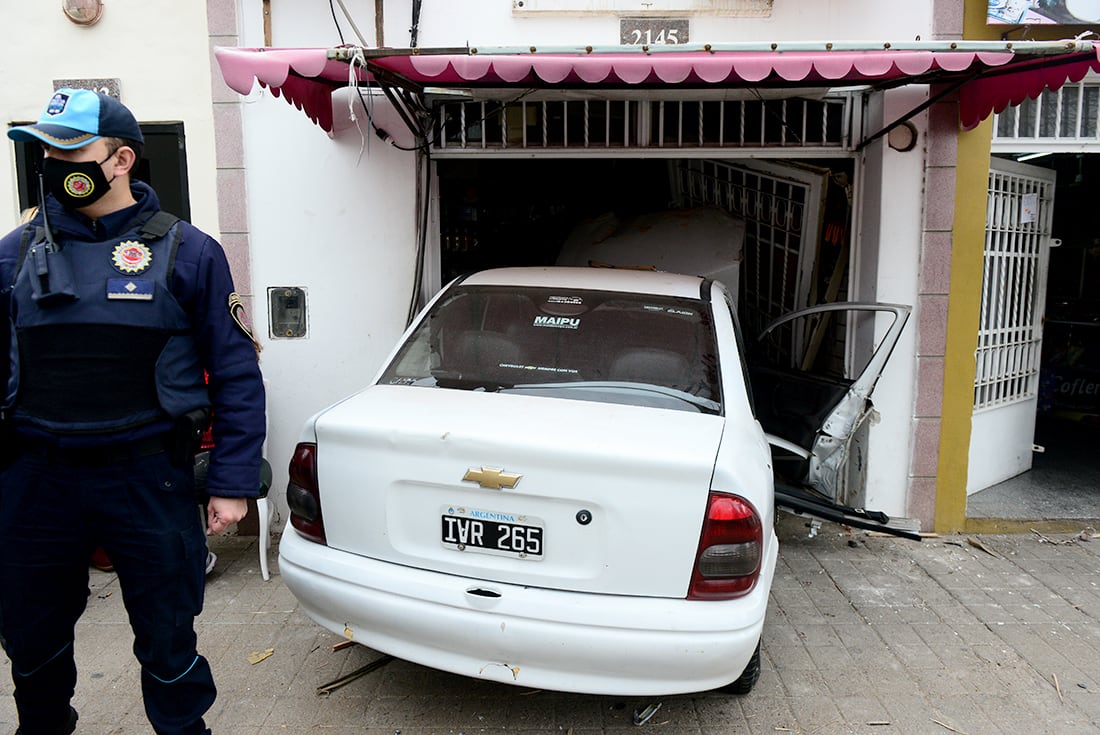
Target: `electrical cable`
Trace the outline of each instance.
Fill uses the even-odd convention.
[[[349,75],[348,86],[355,88],[367,114],[368,122],[377,133],[377,127],[373,124],[371,113],[358,86],[358,78],[355,70],[357,63],[366,69],[366,64],[362,49],[356,49],[348,63]],[[364,151],[369,145],[369,139],[364,134],[354,107],[354,99],[349,97],[348,102],[348,111],[349,117],[355,124],[361,139],[361,145],[356,164],[360,163]]]
[[[418,236],[416,260],[414,271],[414,282],[407,315],[406,326],[411,324],[419,310],[419,303],[423,280],[427,241],[427,232],[430,208],[430,191],[431,153],[430,148],[425,148],[421,153],[422,166],[418,174],[422,210],[421,221]]]
[[[438,134],[430,139],[424,130],[412,131],[420,142],[413,146],[402,146],[386,131],[378,126],[374,121],[370,103],[364,95],[354,71],[356,63],[367,72],[368,68],[361,50],[352,53],[349,63],[349,86],[354,88],[366,113],[369,125],[377,137],[397,149],[407,151],[426,151],[439,143],[441,135],[445,134],[445,124],[441,125]],[[339,5],[345,17],[364,48],[368,46],[342,0],[329,0],[330,12],[342,47],[346,44],[337,16],[334,2]],[[411,48],[417,46],[419,22],[422,8],[422,0],[414,0],[412,8]],[[360,159],[365,150],[369,152],[368,137],[364,135],[354,110],[354,103],[349,100],[349,116],[359,130],[362,143],[359,155]],[[467,130],[483,122],[500,111],[491,110],[479,119],[472,122],[466,126]],[[536,90],[530,89],[521,93],[514,99],[503,104],[515,104]]]
[[[349,64],[349,86],[354,88],[366,114],[370,127],[380,139],[399,149],[420,152],[422,164],[418,174],[418,188],[422,206],[421,221],[418,236],[414,280],[406,323],[410,325],[417,312],[422,287],[427,241],[427,231],[430,209],[430,145],[423,131],[412,131],[422,143],[414,147],[401,146],[384,130],[374,123],[371,107],[373,102],[364,97],[356,71],[356,66],[369,70],[361,47],[353,52]],[[362,140],[359,156],[367,149],[369,138],[363,132],[354,108],[354,98],[349,98],[349,117],[356,125]],[[363,47],[368,46],[347,10],[342,0],[336,0]],[[341,45],[346,45],[337,17],[333,0],[329,0],[330,11]],[[416,1],[414,9],[414,20],[419,14],[420,3]]]
[[[398,149],[411,151],[422,150],[424,143],[411,147],[401,145],[386,131],[375,124],[372,111],[373,101],[364,96],[355,71],[357,65],[365,71],[369,71],[362,51],[367,45],[342,0],[335,0],[339,4],[344,15],[362,44],[361,48],[353,51],[349,63],[349,75],[348,86],[354,88],[366,114],[370,127],[380,139]],[[364,134],[355,111],[353,102],[349,98],[349,116],[359,131],[361,139],[360,160],[365,150],[369,152],[369,137]],[[338,20],[333,0],[329,0],[330,13],[342,47],[347,45]],[[413,133],[422,140],[426,137],[422,131]]]
[[[410,30],[410,48],[416,48],[418,44],[419,27],[422,3],[422,0],[413,0],[412,5],[412,24]]]
[[[369,45],[357,27],[351,15],[344,4],[343,0],[336,0],[342,10],[344,15],[359,41],[362,46],[366,47]],[[330,7],[331,5],[331,0],[330,1]]]
[[[344,37],[338,21],[333,0],[329,0],[330,13],[340,41],[340,46],[346,45]]]
[[[344,4],[343,0],[335,0],[340,7],[345,18],[363,47],[367,47],[368,44],[359,30],[354,20]],[[337,16],[333,0],[329,0],[330,11],[333,21],[335,27],[342,46],[346,44]]]

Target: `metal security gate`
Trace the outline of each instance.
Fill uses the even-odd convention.
[[[989,180],[980,323],[977,348],[973,414],[967,492],[971,494],[1031,468],[1041,351],[1042,328],[1055,182],[1055,171],[992,158]]]
[[[677,163],[674,171],[678,205],[687,207],[716,205],[745,220],[746,228],[739,298],[743,326],[750,335],[758,334],[768,323],[782,315],[809,305],[811,279],[821,226],[822,209],[827,183],[826,174],[817,170],[765,161],[725,162],[706,160],[685,160]]]

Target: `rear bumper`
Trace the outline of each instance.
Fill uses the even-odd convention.
[[[695,601],[573,593],[481,581],[375,561],[304,541],[289,526],[280,543],[280,573],[306,614],[322,626],[383,653],[452,673],[534,688],[595,694],[644,696],[699,692],[727,684],[740,676],[760,637],[778,550],[773,537],[757,587],[746,597],[729,601]]]

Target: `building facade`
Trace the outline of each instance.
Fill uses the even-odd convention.
[[[186,167],[192,221],[222,236],[263,345],[262,364],[269,387],[269,455],[280,488],[299,428],[311,413],[366,384],[381,366],[416,306],[454,275],[472,267],[554,263],[556,249],[579,225],[609,214],[721,205],[749,223],[745,247],[782,261],[784,277],[756,286],[752,296],[776,309],[838,299],[911,304],[914,315],[875,391],[878,421],[866,427],[854,447],[852,503],[911,519],[926,531],[965,528],[981,288],[991,121],[960,133],[959,96],[916,75],[885,85],[859,78],[836,86],[771,83],[733,89],[667,81],[658,85],[593,85],[582,90],[547,83],[534,90],[512,84],[450,85],[392,99],[379,92],[335,91],[328,110],[295,96],[297,83],[321,76],[321,70],[287,68],[275,83],[263,65],[241,68],[214,61],[213,48],[415,47],[425,49],[592,47],[598,53],[649,45],[743,44],[745,48],[835,42],[870,48],[913,40],[936,43],[997,36],[978,3],[932,2],[895,5],[854,0],[810,4],[776,0],[597,2],[593,0],[473,0],[436,6],[405,0],[291,3],[211,0],[202,8],[179,9],[180,18],[124,1],[113,3],[94,26],[76,26],[55,10],[21,9],[29,28],[54,27],[77,53],[54,57],[4,93],[11,124],[31,120],[56,79],[118,79],[124,100],[144,122],[181,121],[186,131]],[[882,325],[839,325],[851,346],[836,349],[835,359],[851,372]],[[106,34],[138,30],[144,47],[110,54]],[[422,114],[431,133],[419,150],[401,114]],[[18,181],[7,190],[13,227],[21,206]],[[11,65],[31,50],[18,42],[0,53]],[[8,150],[13,171],[19,151]]]

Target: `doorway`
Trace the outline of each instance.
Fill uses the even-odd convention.
[[[1031,469],[973,494],[968,499],[967,518],[1030,519],[1100,519],[1100,432],[1100,296],[1095,289],[1100,280],[1100,234],[1094,214],[1095,192],[1100,184],[1100,154],[1057,153],[1028,159],[1027,164],[1049,170],[1057,177],[1050,234],[1060,244],[1050,250],[1037,397],[1034,415],[1034,448]]]

